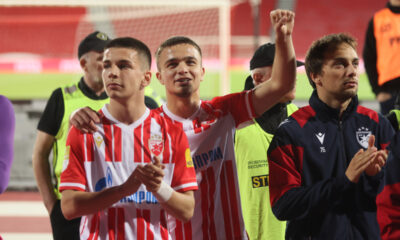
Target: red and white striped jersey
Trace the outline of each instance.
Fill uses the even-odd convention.
[[[170,228],[175,239],[200,239],[204,240],[215,239],[247,239],[241,208],[234,148],[234,135],[236,127],[250,120],[255,117],[254,109],[252,105],[252,91],[247,91],[214,98],[210,101],[202,101],[199,108],[191,117],[185,119],[171,113],[165,105],[157,109],[161,115],[172,120],[177,125],[181,127],[187,135],[196,172],[197,181],[199,188],[195,193],[195,210],[191,221],[184,223],[172,218],[168,219]]]
[[[67,148],[64,167],[61,177],[60,191],[70,189],[79,191],[94,192],[124,183],[138,165],[151,162],[151,155],[159,155],[162,163],[166,166],[164,181],[171,186],[174,190],[182,192],[197,189],[196,178],[187,138],[183,131],[175,126],[168,120],[160,116],[157,112],[146,109],[145,113],[140,119],[129,125],[121,123],[111,116],[105,105],[100,111],[102,123],[97,125],[98,131],[92,134],[84,134],[72,126],[67,141]],[[141,185],[137,192],[122,199],[105,210],[100,212],[82,217],[81,224],[81,239],[114,239],[119,240],[140,239],[172,239],[167,226],[167,215],[152,193],[147,191],[144,185]]]

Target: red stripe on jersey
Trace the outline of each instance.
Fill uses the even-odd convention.
[[[299,111],[297,111],[291,115],[298,123],[299,124],[302,129],[304,126],[310,118],[314,117],[316,114],[314,110],[314,109],[311,108],[311,106],[306,106],[304,107],[299,109]]]
[[[177,220],[176,222],[175,235],[175,239],[184,239],[183,236],[184,232],[182,231],[184,231],[182,222]]]
[[[115,221],[116,209],[114,208],[109,208],[108,211],[108,235],[110,240],[115,240],[115,228],[116,226]]]
[[[94,146],[93,135],[91,134],[85,134],[86,138],[86,160],[89,162],[95,161],[94,160],[93,154],[94,150]]]
[[[150,212],[150,210],[143,210],[143,216],[145,220],[146,226],[147,240],[154,240],[154,235],[150,227],[150,221],[151,223],[150,215],[151,217]]]
[[[232,180],[236,178],[234,178],[234,172],[232,159],[228,161],[225,161],[224,166],[227,177],[226,179],[228,184],[226,186],[230,187],[229,188],[229,194],[230,208],[232,212],[232,219],[234,228],[234,238],[236,239],[240,237],[241,235],[240,223],[239,218],[239,209],[237,195],[237,189],[239,189],[239,187],[235,184],[236,182]]]
[[[144,129],[143,134],[143,138],[140,142],[136,142],[141,146],[139,147],[143,147],[144,152],[143,161],[144,163],[148,163],[151,162],[151,158],[149,146],[150,133],[151,129],[151,121],[152,117],[145,119],[142,125],[138,126],[143,129]],[[148,131],[145,131],[146,130]]]
[[[111,162],[112,160],[113,149],[112,148],[112,139],[111,126],[110,122],[107,118],[103,118],[104,139],[105,149],[105,161],[107,162]]]
[[[191,239],[192,237],[192,230],[191,221],[189,221],[185,223],[184,226],[185,235],[185,239]]]
[[[202,218],[203,219],[202,223],[203,239],[205,240],[210,239],[208,235],[208,230],[209,228],[208,223],[209,225],[208,209],[208,203],[209,199],[208,192],[208,188],[209,184],[207,182],[206,173],[205,169],[204,171],[201,171],[202,179],[201,184],[200,182],[201,200],[202,198],[201,204]]]
[[[164,210],[161,210],[160,213],[160,234],[162,239],[168,240],[168,231],[166,217],[165,213],[166,214]],[[178,239],[183,239],[181,238],[175,238]]]
[[[225,229],[226,239],[232,239],[232,232],[231,219],[229,205],[229,201],[227,192],[228,188],[222,186],[227,186],[227,182],[225,170],[225,169],[224,165],[221,170],[220,178],[221,184],[221,190],[220,188],[221,193],[221,197],[222,207],[224,219],[224,225]]]
[[[98,239],[99,229],[99,213],[95,213],[97,214],[94,214],[92,219],[90,223],[91,225],[90,230],[90,234],[88,238],[88,240],[94,240]]]
[[[215,204],[214,199],[213,201],[212,196],[215,196],[216,185],[215,180],[214,173],[214,169],[211,167],[210,166],[207,170],[207,177],[209,185],[209,191],[208,196],[210,196],[210,207],[209,211],[210,221],[210,228],[209,230],[212,237],[212,239],[216,239],[216,230],[214,214]]]
[[[146,144],[142,144],[142,125],[140,125],[140,126],[134,129],[134,158],[134,162],[142,162],[142,147],[146,148]]]
[[[289,190],[296,187],[300,187],[302,182],[303,162],[303,155],[304,151],[303,147],[298,147],[291,145],[287,145],[283,146],[280,146],[271,151],[268,156],[269,172],[269,181],[270,201],[272,206]],[[293,161],[294,158],[297,161]]]
[[[372,110],[365,107],[359,105],[357,108],[357,113],[367,116],[374,121],[379,124],[379,117],[378,113]]]
[[[122,158],[121,159],[122,151],[122,141],[121,128],[120,128],[115,125],[113,125],[113,130],[114,136],[113,141],[114,139],[114,161],[117,162],[121,162]]]
[[[122,208],[117,208],[117,240],[125,240],[125,222],[124,209]]]
[[[169,135],[165,132],[163,132],[163,139],[165,140],[163,144],[164,144],[163,155],[163,163],[165,164],[172,163],[175,158],[176,154],[175,155],[176,151],[170,151],[170,148],[173,147],[170,142],[168,136]],[[176,134],[175,135],[176,137]]]
[[[145,231],[145,222],[142,216],[142,211],[139,209],[136,210],[137,220],[137,240],[145,240],[144,229]]]
[[[214,204],[213,197],[215,193],[215,184],[214,171],[212,167],[209,167],[208,169],[201,172],[202,176],[202,181],[200,185],[202,198],[202,216],[203,222],[202,226],[203,234],[203,239],[216,239],[216,231],[214,217]]]

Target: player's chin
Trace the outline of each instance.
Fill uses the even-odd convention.
[[[354,88],[350,89],[345,89],[342,93],[343,97],[344,95],[346,99],[348,98],[352,98],[357,95],[357,88]]]

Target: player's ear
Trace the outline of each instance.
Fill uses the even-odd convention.
[[[253,81],[256,82],[261,82],[261,81],[263,77],[263,76],[262,74],[258,72],[254,72],[252,75]]]
[[[314,73],[310,73],[311,79],[314,83],[316,85],[322,86],[320,85],[322,85],[321,78],[320,74]]]
[[[83,70],[86,70],[86,65],[87,61],[85,56],[82,56],[79,60],[80,65]]]
[[[205,68],[203,67],[201,67],[201,77],[200,81],[203,81],[205,73]]]
[[[161,74],[158,70],[158,72],[156,72],[156,76],[159,81],[162,85],[164,85],[164,81],[161,76]]]
[[[151,81],[151,77],[152,75],[150,71],[146,71],[148,72],[145,72],[144,77],[142,81],[142,86],[145,87],[149,85]]]

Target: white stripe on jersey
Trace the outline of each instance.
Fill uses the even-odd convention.
[[[185,184],[182,184],[181,186],[173,188],[175,191],[179,191],[181,189],[185,189],[185,188],[197,186],[197,184],[195,183],[189,183]]]
[[[60,187],[77,187],[83,190],[86,190],[86,186],[82,184],[76,183],[60,183]]]

